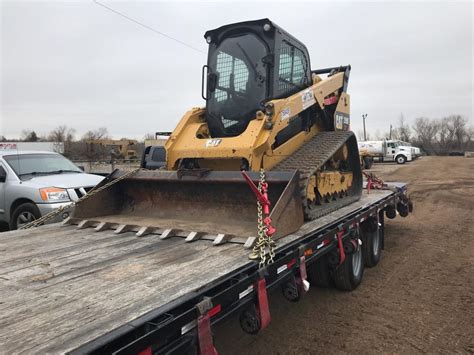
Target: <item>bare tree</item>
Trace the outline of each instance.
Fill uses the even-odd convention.
[[[466,126],[467,120],[459,115],[454,115],[447,118],[448,122],[448,130],[450,134],[450,139],[451,137],[453,147],[458,150],[463,150],[466,142],[468,141],[468,130]]]
[[[415,118],[415,122],[412,128],[415,133],[415,141],[420,147],[422,149],[429,154],[436,154],[436,150],[434,145],[440,128],[440,124],[435,120],[431,120],[427,118],[423,117]]]
[[[399,119],[399,124],[398,126],[392,133],[396,138],[402,141],[406,142],[410,142],[411,135],[411,131],[409,126],[405,123],[405,119],[403,113],[401,113]]]
[[[21,140],[27,142],[37,142],[39,139],[35,131],[25,130],[23,130],[20,137]]]
[[[147,133],[146,135],[145,133],[143,140],[151,140],[155,139],[155,134],[151,133]]]
[[[105,127],[101,127],[95,130],[90,130],[88,131],[83,135],[81,140],[85,141],[94,140],[106,139],[110,139],[107,128]]]
[[[63,125],[56,127],[54,130],[49,133],[48,138],[51,141],[69,143],[73,141],[74,140],[75,130],[64,125]]]
[[[356,135],[359,141],[364,141],[364,132],[361,130],[359,130]],[[371,136],[369,132],[366,132],[366,137],[367,141],[371,140]]]
[[[48,140],[51,141],[56,142],[60,142],[64,143],[64,155],[69,156],[71,153],[71,147],[72,143],[74,140],[75,130],[71,128],[69,128],[65,125],[62,125],[57,127],[52,131],[48,134]]]

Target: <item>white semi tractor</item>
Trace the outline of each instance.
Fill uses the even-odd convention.
[[[376,161],[394,161],[399,164],[403,164],[408,161],[412,161],[419,153],[419,148],[414,149],[415,147],[405,145],[408,143],[397,140],[381,140],[379,141],[366,141],[358,142],[358,145],[361,156],[366,157],[372,157]]]

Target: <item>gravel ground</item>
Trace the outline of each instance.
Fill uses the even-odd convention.
[[[251,336],[241,332],[236,316],[216,329],[215,344],[220,354],[357,353],[474,353],[474,245],[473,241],[474,175],[474,158],[454,157],[423,157],[404,166],[388,163],[374,165],[373,171],[387,181],[406,181],[415,207],[414,213],[406,218],[398,217],[387,222],[385,249],[378,267],[366,269],[362,284],[354,292],[341,292],[334,289],[313,289],[298,303],[289,303],[277,292],[270,296],[271,325],[257,336]]]

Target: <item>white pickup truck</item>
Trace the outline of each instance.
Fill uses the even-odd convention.
[[[372,157],[377,161],[394,161],[399,164],[403,164],[408,161],[412,161],[414,157],[412,150],[413,147],[404,145],[404,143],[398,140],[381,140],[379,141],[366,141],[358,142],[359,151],[362,156],[368,156]]]

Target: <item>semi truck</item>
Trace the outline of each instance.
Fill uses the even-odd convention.
[[[404,164],[408,161],[412,161],[414,157],[413,147],[404,145],[404,143],[398,140],[382,140],[378,141],[362,141],[358,142],[359,152],[361,156],[368,157],[372,157],[376,161],[393,161],[399,164]]]

